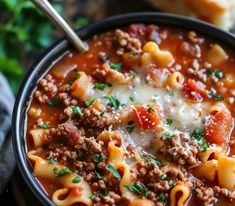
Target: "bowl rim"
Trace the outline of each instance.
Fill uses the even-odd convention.
[[[25,112],[28,107],[28,103],[37,82],[41,75],[40,73],[50,70],[46,65],[50,64],[58,58],[63,52],[71,47],[69,43],[65,38],[61,38],[46,50],[26,74],[15,101],[12,118],[12,139],[14,152],[18,168],[25,181],[33,193],[43,205],[55,205],[45,192],[43,188],[38,185],[40,185],[33,173],[33,169],[30,165],[26,157],[26,152],[24,138],[25,122],[26,114]],[[203,35],[207,35],[210,39],[214,39],[222,43],[235,50],[235,35],[232,34],[217,28],[216,27],[204,22],[190,18],[166,13],[152,12],[139,12],[135,13],[128,13],[115,16],[104,19],[91,24],[75,32],[84,40],[88,39],[95,34],[102,33],[115,28],[119,28],[132,23],[146,23],[162,25],[169,27],[178,27],[183,29],[196,31]]]

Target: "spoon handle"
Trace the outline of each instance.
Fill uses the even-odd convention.
[[[76,49],[82,52],[86,52],[89,49],[87,44],[82,41],[72,29],[65,21],[57,12],[47,0],[31,0],[43,13],[47,15],[47,16],[57,27],[63,31],[65,35],[72,44]]]

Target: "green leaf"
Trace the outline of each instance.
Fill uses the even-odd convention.
[[[167,119],[167,125],[169,126],[173,124],[173,120],[168,118]]]
[[[161,180],[166,180],[167,179],[167,175],[166,174],[162,174],[160,177]]]
[[[213,99],[215,99],[215,101],[223,101],[225,99],[221,96],[219,95]]]
[[[166,200],[166,196],[163,194],[161,194],[157,196],[157,200],[161,202],[164,202]]]
[[[0,3],[0,7],[2,3],[9,11],[14,11],[14,10],[19,2],[19,0],[1,0]]]
[[[138,194],[146,197],[150,195],[151,193],[151,192],[144,188],[140,186],[135,183],[134,185],[125,185],[125,187],[129,190]]]
[[[76,28],[79,29],[82,27],[87,26],[90,22],[91,21],[87,18],[81,17],[77,19],[74,23]]]
[[[61,101],[60,99],[56,97],[57,98],[54,98],[48,101],[47,104],[47,105],[51,107],[54,106],[58,105]]]
[[[205,130],[201,129],[196,128],[196,130],[195,128],[192,134],[193,138],[197,139],[198,141],[201,140],[204,135],[204,131]]]
[[[152,163],[153,163],[159,166],[159,167],[163,166],[162,163],[155,158],[150,155],[146,154],[143,154],[140,156],[141,158],[146,160],[146,164],[148,165]]]
[[[106,170],[110,171],[113,175],[115,177],[119,180],[121,179],[121,176],[117,170],[111,165],[107,165],[106,168]]]
[[[129,98],[133,103],[135,99],[134,100],[134,96],[129,96]]]
[[[134,126],[134,121],[132,120],[128,122],[126,129],[128,132],[128,133],[132,133],[134,129],[135,125]]]
[[[72,110],[74,114],[81,114],[82,112],[80,107],[78,106],[74,106],[76,107],[72,107]]]
[[[81,77],[81,74],[78,72],[75,73],[75,78],[78,79]]]
[[[90,101],[86,100],[84,101],[84,105],[87,107],[91,106],[96,100],[95,98]]]
[[[119,108],[120,104],[119,100],[113,96],[105,96],[102,98],[107,99],[108,99],[111,106],[115,108],[117,110]]]
[[[94,154],[93,156],[93,160],[95,163],[99,163],[100,162],[104,159],[106,158],[104,154],[102,153],[98,154]]]
[[[174,135],[167,132],[163,133],[163,135],[164,135],[166,139],[172,139],[173,136]]]
[[[101,83],[95,83],[95,89],[97,89],[103,91],[105,88],[105,84]]]
[[[111,62],[109,62],[109,65],[111,69],[119,72],[121,71],[123,64],[121,63],[115,64]]]
[[[0,57],[0,71],[4,72],[7,75],[22,75],[23,73],[23,68],[17,61],[13,59]]]
[[[89,197],[91,200],[95,200],[99,195],[99,193],[97,192],[93,194]]]
[[[45,123],[44,123],[39,126],[43,129],[47,129],[51,127],[51,126]]]
[[[81,182],[81,178],[82,177],[79,176],[75,177],[72,181],[72,183],[77,184],[75,183],[80,183]]]
[[[98,179],[100,180],[104,179],[105,175],[96,170],[95,173]]]
[[[73,173],[70,169],[66,168],[63,168],[65,169],[61,169],[58,173],[57,176],[59,176],[59,177],[65,174],[69,174]]]

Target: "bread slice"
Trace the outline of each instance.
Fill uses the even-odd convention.
[[[174,13],[189,16],[203,20],[213,24],[225,30],[230,30],[235,24],[235,0],[146,0],[148,1],[154,6],[159,9],[166,12]]]

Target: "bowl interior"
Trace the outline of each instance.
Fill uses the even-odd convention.
[[[26,121],[26,112],[31,99],[31,96],[36,87],[38,81],[50,68],[57,61],[62,57],[65,52],[72,48],[66,39],[61,39],[48,49],[44,54],[29,71],[26,76],[19,91],[14,108],[12,123],[13,145],[16,158],[19,169],[27,184],[43,205],[54,205],[43,190],[33,174],[32,167],[28,161],[26,155],[25,139]],[[122,27],[132,23],[142,23],[162,25],[168,27],[182,28],[188,30],[193,30],[214,40],[230,47],[230,48],[235,50],[235,36],[202,22],[188,18],[167,14],[150,12],[140,13],[126,14],[109,18],[86,27],[76,32],[81,38],[85,40],[96,34],[102,33],[109,30]]]

